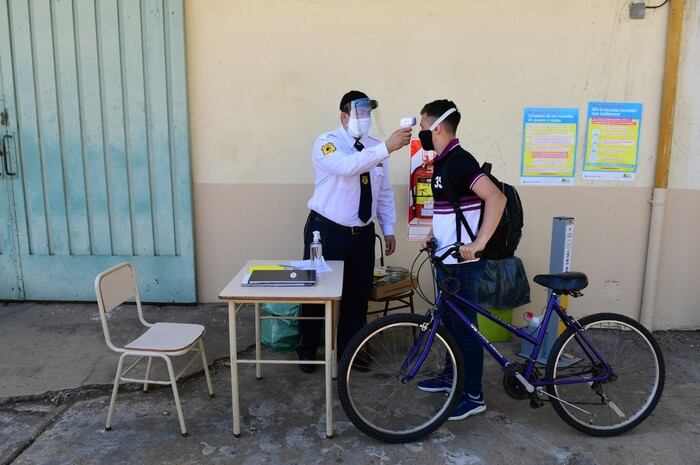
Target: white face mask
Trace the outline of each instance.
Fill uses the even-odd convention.
[[[355,118],[351,116],[348,122],[348,131],[353,137],[358,138],[363,137],[368,135],[372,125],[372,121],[371,117],[361,118]]]

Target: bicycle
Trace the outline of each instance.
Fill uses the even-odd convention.
[[[478,304],[462,298],[446,287],[446,282],[435,282],[435,266],[449,274],[443,262],[447,256],[459,257],[459,242],[437,251],[433,241],[417,255],[414,265],[423,252],[428,252],[428,258],[421,263],[418,274],[426,260],[430,260],[436,296],[432,304],[421,290],[416,291],[433,306],[425,315],[395,314],[376,320],[361,330],[351,341],[340,362],[338,384],[340,402],[346,414],[356,427],[373,438],[394,443],[414,441],[434,431],[445,422],[460,399],[464,378],[464,361],[453,336],[441,324],[441,303],[454,312],[503,369],[503,386],[507,394],[516,399],[530,400],[530,406],[537,409],[548,400],[561,419],[579,431],[594,436],[615,436],[634,428],[650,415],[662,394],[665,376],[665,364],[660,348],[651,333],[639,323],[625,316],[612,313],[593,314],[578,320],[563,311],[559,304],[560,295],[579,296],[588,283],[585,273],[573,272],[535,276],[533,281],[552,290],[539,328],[534,335],[503,321]],[[460,311],[459,305],[470,308],[534,346],[522,363],[510,361],[497,350]],[[537,362],[549,321],[555,313],[566,327],[553,345],[544,370]],[[443,376],[449,388],[439,393],[428,393],[418,389],[415,383]],[[452,373],[446,373],[446,365],[452,366]]]

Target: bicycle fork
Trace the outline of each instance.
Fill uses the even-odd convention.
[[[400,383],[406,384],[414,378],[424,362],[426,358],[434,340],[440,320],[440,315],[430,311],[426,316],[431,317],[419,326],[419,332],[411,349],[407,355],[399,370]]]

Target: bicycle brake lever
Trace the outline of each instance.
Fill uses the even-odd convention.
[[[432,254],[435,251],[437,247],[437,241],[434,237],[426,241],[426,246],[420,249],[421,252],[427,252]]]

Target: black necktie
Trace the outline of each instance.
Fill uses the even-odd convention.
[[[371,189],[370,172],[365,172],[360,175],[360,186],[361,188],[358,215],[359,219],[365,223],[370,219],[371,215],[372,193]],[[354,147],[358,152],[364,150],[364,145],[358,140],[355,141]]]

